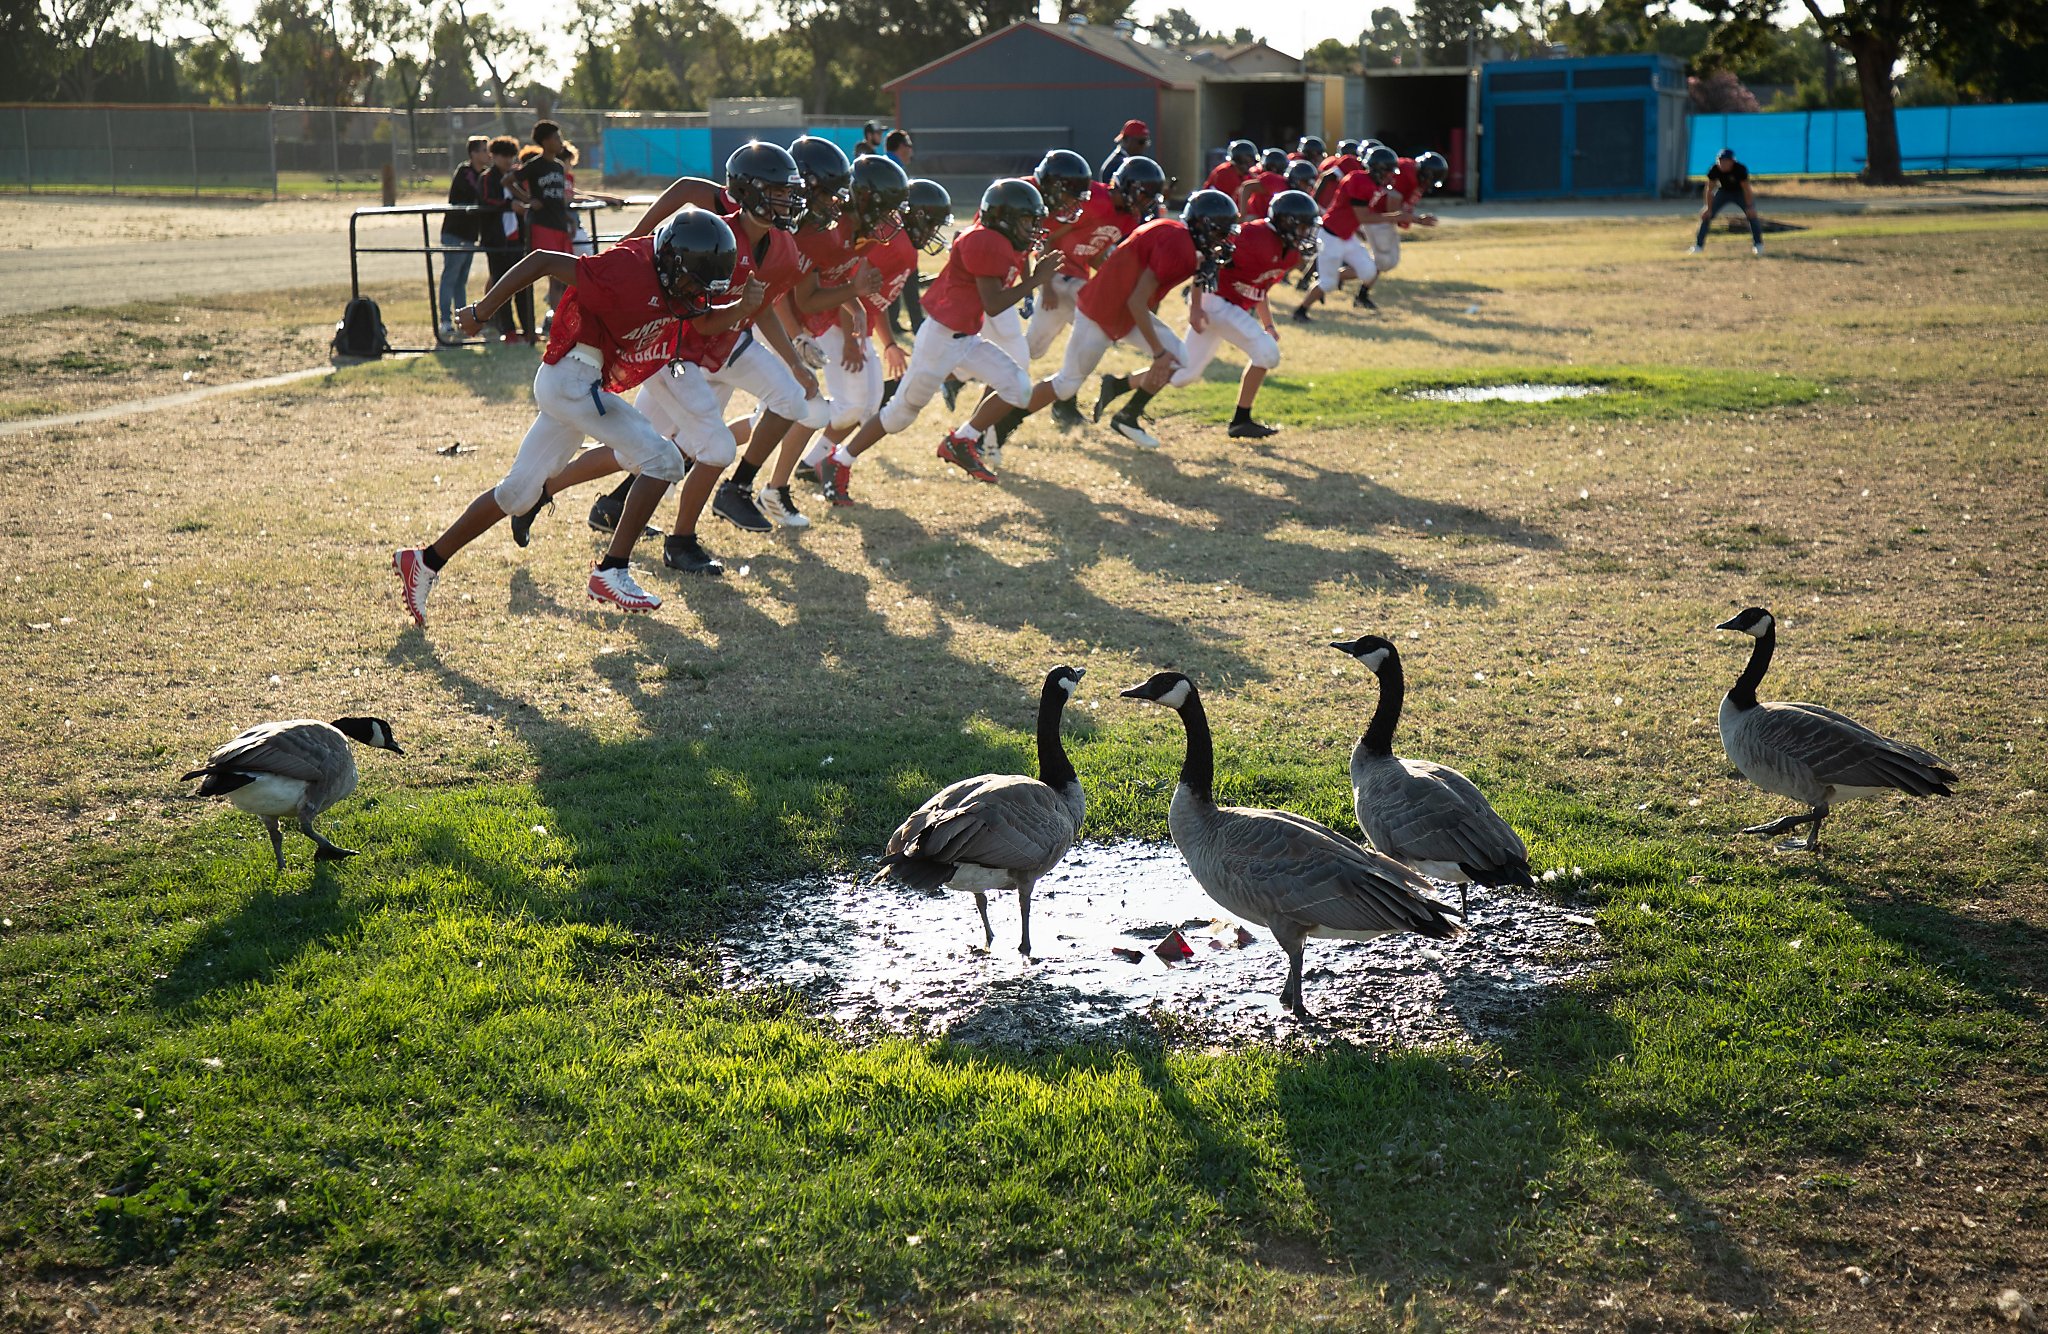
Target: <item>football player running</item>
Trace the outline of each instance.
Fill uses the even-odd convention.
[[[1182,388],[1200,379],[1221,343],[1227,341],[1245,352],[1249,362],[1241,378],[1237,407],[1227,433],[1234,439],[1263,439],[1278,433],[1276,428],[1254,421],[1252,410],[1265,376],[1280,364],[1280,346],[1269,303],[1268,291],[1305,257],[1314,256],[1320,214],[1312,197],[1302,191],[1285,191],[1273,197],[1266,217],[1244,222],[1235,236],[1230,257],[1218,274],[1213,294],[1196,285],[1189,297],[1190,328],[1184,340],[1185,359],[1169,383]]]
[[[1378,309],[1369,294],[1376,280],[1399,265],[1401,254],[1401,232],[1416,223],[1430,228],[1437,224],[1436,216],[1415,211],[1426,193],[1439,187],[1448,174],[1448,165],[1440,155],[1429,151],[1417,158],[1397,157],[1391,149],[1379,145],[1366,154],[1366,169],[1381,190],[1370,205],[1371,220],[1361,229],[1373,257],[1374,273],[1362,276],[1361,287],[1354,300],[1361,308]]]

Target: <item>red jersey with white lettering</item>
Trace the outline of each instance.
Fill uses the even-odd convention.
[[[1247,186],[1241,207],[1244,218],[1261,218],[1267,215],[1272,196],[1287,188],[1284,176],[1261,169],[1256,170],[1247,177]]]
[[[676,359],[697,363],[708,373],[721,370],[758,318],[788,291],[802,275],[801,256],[791,235],[778,228],[770,228],[762,240],[751,246],[746,245],[741,213],[736,210],[725,217],[736,238],[742,240],[730,290],[741,292],[747,280],[758,277],[768,290],[755,316],[718,335],[702,335],[687,329],[679,342]]]
[[[1060,274],[1085,279],[1092,274],[1110,248],[1127,238],[1140,224],[1137,216],[1121,208],[1109,187],[1097,183],[1083,202],[1080,215],[1072,227],[1051,243],[1063,256]]]
[[[1185,225],[1175,218],[1158,218],[1137,228],[1125,242],[1117,247],[1079,294],[1076,307],[1114,340],[1128,335],[1136,325],[1128,304],[1142,272],[1150,270],[1158,280],[1149,305],[1155,310],[1168,293],[1196,274],[1199,261],[1193,239]]]
[[[1383,191],[1370,175],[1361,169],[1344,176],[1338,183],[1323,215],[1322,226],[1331,236],[1347,240],[1356,234],[1360,223],[1353,209],[1356,204],[1373,205]]]
[[[833,226],[821,229],[801,228],[794,234],[802,272],[816,272],[820,286],[829,288],[842,286],[851,281],[861,259],[854,247],[853,219],[849,215]],[[839,324],[840,307],[835,306],[818,313],[799,315],[805,331],[813,337],[821,336]]]
[[[926,316],[958,334],[979,333],[985,317],[985,310],[977,279],[992,276],[1005,288],[1015,284],[1024,258],[1004,236],[975,222],[955,238],[947,263],[921,299]]]
[[[1231,161],[1227,159],[1210,172],[1204,183],[1204,188],[1220,190],[1236,201],[1238,188],[1245,182],[1246,175]]]
[[[880,274],[881,286],[876,292],[861,299],[866,311],[868,331],[874,332],[883,326],[889,306],[898,298],[918,264],[918,250],[905,231],[898,229],[889,240],[881,242],[864,242],[857,254]]]
[[[1363,162],[1353,154],[1338,155],[1332,154],[1319,165],[1319,181],[1316,196],[1319,205],[1327,209],[1335,197],[1338,186],[1343,178],[1363,169]]]
[[[623,241],[601,255],[577,257],[574,277],[554,315],[543,361],[555,365],[577,344],[589,345],[602,355],[604,388],[622,395],[662,368],[671,358],[685,325],[672,314],[654,268],[651,236]]]
[[[1300,259],[1299,254],[1286,244],[1274,227],[1265,219],[1256,219],[1243,225],[1236,237],[1232,262],[1219,272],[1216,295],[1225,301],[1248,311],[1255,309],[1271,287],[1283,279]]]

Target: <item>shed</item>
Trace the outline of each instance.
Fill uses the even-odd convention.
[[[1153,131],[1153,154],[1183,191],[1193,189],[1229,139],[1245,136],[1265,146],[1290,145],[1304,132],[1326,135],[1342,121],[1341,79],[1295,72],[1245,73],[1198,62],[1177,50],[1140,42],[1128,31],[1099,25],[1021,20],[885,84],[896,103],[896,121],[914,136],[914,168],[959,192],[977,193],[994,176],[1027,171],[1049,147],[1071,148],[1097,164],[1111,151],[1117,131],[1128,118],[1145,121]]]
[[[1249,43],[1227,44],[1207,44],[1181,48],[1195,62],[1222,73],[1237,74],[1301,74],[1304,68],[1302,60],[1280,51],[1260,39]]]
[[[1346,107],[1346,132],[1377,139],[1409,157],[1428,150],[1443,154],[1449,164],[1450,176],[1446,191],[1470,199],[1477,199],[1480,175],[1474,168],[1480,118],[1480,66],[1462,64],[1435,66],[1420,65],[1368,69],[1362,78],[1347,80],[1347,96],[1356,88],[1356,107]]]
[[[1481,186],[1486,199],[1503,199],[1609,195],[1656,195],[1682,184],[1685,174],[1687,97],[1681,61],[1669,55],[1637,55],[1488,62],[1481,71]]]

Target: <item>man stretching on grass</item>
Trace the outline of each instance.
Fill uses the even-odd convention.
[[[469,337],[516,292],[545,277],[561,281],[567,288],[533,385],[538,412],[506,477],[478,498],[430,545],[393,554],[406,612],[424,629],[428,597],[446,561],[509,514],[527,513],[537,502],[547,479],[567,465],[586,436],[601,440],[635,476],[621,523],[606,554],[588,580],[588,596],[623,612],[644,613],[658,609],[661,600],[637,586],[628,566],[635,539],[670,484],[684,477],[684,453],[731,441],[715,414],[685,441],[667,438],[622,395],[667,365],[683,330],[699,319],[708,327],[730,326],[751,313],[745,301],[717,309],[727,299],[739,251],[731,228],[714,213],[686,208],[649,237],[625,241],[603,255],[583,257],[543,249],[528,253],[476,303],[456,312],[457,328]]]
[[[1748,221],[1752,238],[1752,253],[1759,258],[1762,254],[1762,230],[1748,169],[1738,161],[1732,149],[1724,147],[1707,174],[1705,198],[1695,239],[1688,253],[1696,254],[1701,252],[1713,219],[1723,208],[1733,205],[1741,208]]]

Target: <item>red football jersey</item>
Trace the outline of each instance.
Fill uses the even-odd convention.
[[[1390,182],[1407,203],[1411,205],[1420,200],[1422,193],[1415,160],[1409,157],[1399,157],[1396,170]]]
[[[1008,239],[976,222],[958,235],[953,243],[948,261],[921,300],[926,314],[957,334],[979,333],[986,315],[977,280],[982,277],[996,278],[1004,288],[1013,285],[1024,257],[1013,247]]]
[[[793,286],[802,273],[802,257],[789,233],[771,227],[763,238],[750,247],[746,244],[741,212],[736,211],[725,217],[736,238],[740,238],[739,257],[732,280],[732,291],[740,292],[748,280],[757,277],[766,285],[766,295],[755,315],[722,334],[705,336],[688,329],[681,339],[675,359],[694,362],[709,372],[720,371],[756,320]]]
[[[1263,218],[1244,223],[1236,237],[1232,262],[1219,273],[1216,296],[1247,311],[1254,309],[1272,286],[1283,279],[1301,257],[1282,240],[1275,228]]]
[[[868,330],[872,331],[881,328],[885,322],[888,308],[900,295],[909,277],[917,268],[919,252],[906,233],[900,229],[886,242],[866,242],[858,251],[859,257],[875,268],[881,277],[881,285],[877,292],[862,299],[866,310]]]
[[[1245,218],[1261,218],[1266,216],[1272,196],[1286,189],[1285,177],[1259,168],[1247,177],[1248,184],[1241,207]]]
[[[1194,242],[1185,225],[1175,218],[1159,218],[1138,227],[1125,242],[1117,247],[1079,294],[1077,308],[1112,338],[1121,338],[1130,333],[1136,324],[1128,305],[1141,273],[1149,269],[1159,278],[1149,306],[1154,310],[1169,292],[1196,274],[1199,260]]]
[[[1128,237],[1140,224],[1136,216],[1120,207],[1109,188],[1098,183],[1091,190],[1074,225],[1052,243],[1064,257],[1060,270],[1064,275],[1086,279],[1092,274],[1110,248]]]
[[[602,254],[577,258],[575,277],[554,314],[544,361],[555,365],[577,344],[589,345],[602,355],[604,388],[622,394],[641,383],[671,360],[682,324],[671,311],[654,269],[652,237],[641,237],[621,242]]]
[[[1324,212],[1322,226],[1331,235],[1340,239],[1348,239],[1357,233],[1359,221],[1354,211],[1354,205],[1363,203],[1369,205],[1381,194],[1380,188],[1365,171],[1359,170],[1344,176],[1338,184]]]
[[[1231,160],[1226,159],[1210,172],[1204,183],[1204,188],[1221,190],[1235,201],[1237,197],[1237,191],[1246,178],[1246,173],[1240,171]]]
[[[816,271],[821,287],[839,287],[850,281],[861,259],[853,247],[853,221],[848,217],[831,227],[822,229],[801,228],[793,235],[800,259],[800,272]],[[821,312],[800,316],[804,330],[813,337],[823,335],[839,323],[839,307],[833,307]]]

